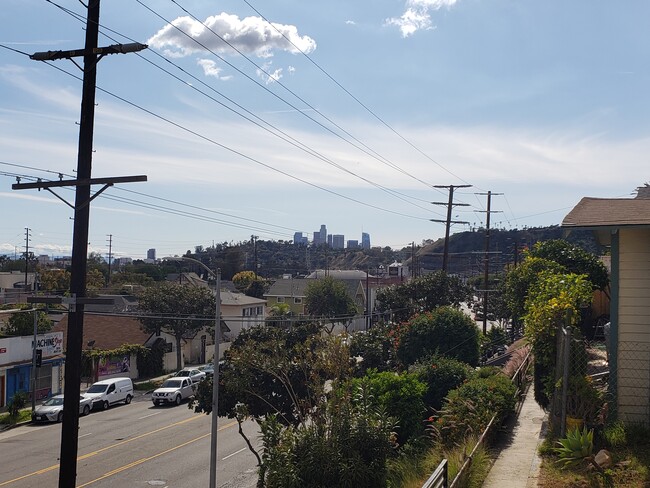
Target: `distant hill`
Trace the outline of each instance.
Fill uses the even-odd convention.
[[[379,266],[387,266],[396,261],[411,267],[414,258],[417,269],[432,270],[441,269],[444,246],[444,238],[434,242],[398,250],[376,247],[368,250],[356,249],[346,249],[336,250],[323,246],[316,248],[309,246],[295,245],[290,241],[257,241],[255,247],[251,241],[236,243],[225,243],[206,248],[198,247],[190,255],[200,260],[213,269],[220,268],[224,279],[230,279],[237,271],[258,269],[260,275],[267,278],[276,278],[288,273],[294,276],[306,275],[316,269],[348,269],[369,270],[371,274],[376,273]],[[490,245],[491,270],[495,271],[506,264],[515,260],[515,245],[519,259],[523,250],[537,242],[562,238],[564,230],[557,226],[511,230],[492,229]],[[470,275],[482,273],[485,244],[485,232],[481,229],[474,231],[462,232],[451,235],[449,245],[449,272]],[[590,231],[572,231],[567,240],[591,252],[597,253],[597,246]]]
[[[490,268],[492,272],[506,265],[520,259],[523,251],[538,242],[556,239],[565,239],[569,242],[595,254],[599,253],[597,244],[591,231],[573,231],[568,236],[564,237],[564,230],[557,226],[527,228],[516,230],[490,229]],[[483,273],[486,237],[484,228],[476,231],[461,232],[450,236],[449,245],[448,272],[466,275]],[[428,270],[441,269],[442,265],[444,249],[444,238],[438,240],[419,249],[416,255],[417,266],[421,269]]]

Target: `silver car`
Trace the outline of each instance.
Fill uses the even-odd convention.
[[[153,391],[152,398],[153,405],[171,404],[172,403],[178,405],[185,399],[188,398],[194,394],[193,383],[189,377],[173,377],[164,381],[160,388]]]
[[[32,421],[42,421],[61,422],[63,419],[64,395],[57,395],[52,397],[36,408],[32,416]],[[88,415],[92,407],[92,398],[87,398],[81,395],[79,405],[79,415]]]
[[[186,368],[179,371],[173,376],[178,377],[189,377],[192,381],[192,382],[196,383],[202,380],[206,377],[206,373],[202,371],[197,368]]]

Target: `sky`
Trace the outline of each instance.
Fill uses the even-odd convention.
[[[650,77],[650,3],[640,0],[623,2],[500,0],[331,0],[324,2],[289,0],[104,0],[101,5],[99,46],[136,42],[149,45],[143,52],[105,56],[98,62],[92,177],[147,175],[148,182],[115,184],[90,203],[89,251],[111,256],[141,259],[154,247],[159,258],[218,243],[244,241],[255,235],[264,240],[292,240],[295,231],[311,235],[325,223],[329,233],[360,241],[362,231],[370,234],[372,244],[396,248],[444,236],[446,213],[448,190],[435,186],[472,185],[454,190],[453,220],[452,233],[485,226],[488,190],[491,194],[491,226],[509,229],[558,224],[582,197],[633,197],[635,188],[649,181]],[[61,199],[72,202],[75,190],[11,190],[15,181],[73,179],[77,164],[82,71],[71,60],[35,61],[28,57],[35,52],[80,49],[84,43],[85,7],[77,0],[1,0],[0,23],[0,254],[18,255],[25,250],[27,230],[31,252],[53,256],[71,255],[73,212]]]

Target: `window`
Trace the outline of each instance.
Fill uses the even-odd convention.
[[[283,297],[277,297],[277,303],[283,303],[285,302],[285,298]]]
[[[294,297],[294,304],[302,304],[302,297]]]
[[[264,307],[260,306],[258,307],[257,308],[257,315],[262,315],[263,313],[263,308]]]

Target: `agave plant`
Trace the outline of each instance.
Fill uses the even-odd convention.
[[[557,441],[559,446],[554,448],[554,452],[559,455],[558,463],[566,466],[578,463],[584,460],[589,461],[593,456],[593,429],[588,429],[584,426],[581,430],[577,428],[571,430],[567,433],[566,437]]]

